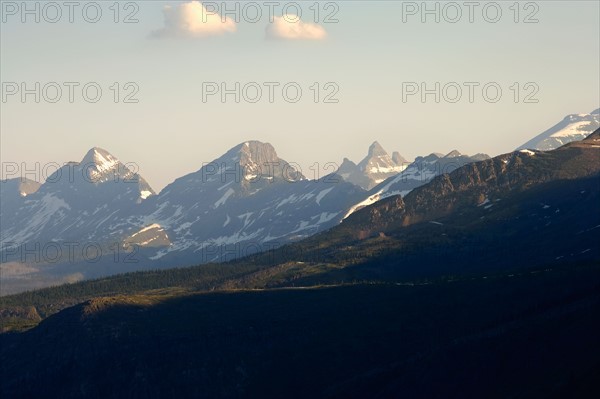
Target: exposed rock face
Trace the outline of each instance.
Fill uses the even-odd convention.
[[[369,190],[386,179],[399,173],[406,168],[407,164],[406,160],[396,151],[391,158],[388,154],[376,140],[369,148],[367,156],[357,165],[345,158],[337,173],[340,176],[346,181],[350,182],[364,189]]]
[[[467,164],[486,159],[490,157],[482,153],[471,156],[463,155],[455,150],[445,156],[441,154],[433,153],[427,156],[421,157],[417,157],[414,162],[401,172],[387,179],[368,192],[362,200],[354,205],[349,211],[346,216],[347,217],[357,210],[391,196],[400,195],[405,196],[416,188],[426,184],[437,176],[449,173]]]
[[[233,148],[221,157],[207,164],[199,171],[206,182],[213,181],[219,181],[223,184],[231,183],[242,190],[238,195],[246,195],[254,193],[274,183],[291,183],[305,180],[304,176],[286,161],[280,158],[271,144],[257,141],[248,141]]]
[[[401,226],[405,226],[425,221],[433,221],[448,215],[457,209],[468,207],[486,206],[490,207],[505,196],[553,181],[584,178],[598,175],[600,171],[600,129],[582,141],[570,143],[556,150],[547,152],[523,150],[498,156],[494,158],[465,165],[451,172],[433,178],[429,184],[416,188],[405,196],[403,201],[399,201],[397,197],[390,197],[364,209],[355,212],[342,224],[348,227],[356,224],[356,229],[363,231],[367,228],[371,233]]]

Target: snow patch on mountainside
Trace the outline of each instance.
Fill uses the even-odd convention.
[[[535,152],[530,150],[524,149],[522,150],[519,151],[519,152],[527,154],[531,156],[534,156],[535,154]]]
[[[231,188],[229,188],[225,193],[219,200],[215,202],[214,207],[215,208],[217,208],[222,205],[225,204],[229,197],[231,197],[235,192],[236,191]]]
[[[137,232],[130,236],[133,237],[134,237],[147,231],[154,229],[162,229],[162,227],[158,224],[156,223],[149,226],[143,228]]]
[[[380,191],[375,194],[368,197],[364,200],[356,204],[349,209],[345,215],[343,219],[345,219],[357,210],[370,205],[380,200],[381,198],[382,191]]]
[[[63,199],[59,198],[53,194],[49,193],[43,196],[40,201],[26,201],[25,203],[35,204],[34,212],[23,229],[16,231],[13,229],[3,227],[0,237],[3,243],[11,242],[19,245],[25,242],[30,238],[35,237],[39,232],[43,230],[54,216],[56,224],[65,218],[65,212],[71,209],[69,205]]]
[[[321,200],[329,193],[333,190],[334,187],[331,187],[331,188],[323,190],[317,195],[315,199],[316,203],[320,205]]]

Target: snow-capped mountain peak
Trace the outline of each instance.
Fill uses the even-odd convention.
[[[265,183],[269,184],[284,181],[292,182],[304,180],[304,176],[285,160],[279,158],[274,148],[271,144],[254,140],[242,143],[234,147],[220,157],[202,167],[199,172],[203,181],[212,181],[220,183],[234,182],[245,190],[255,191],[261,188]]]
[[[119,172],[120,166],[123,166],[119,160],[107,151],[98,147],[94,147],[88,151],[82,160],[79,165],[87,174],[92,181],[97,182],[107,181],[109,174],[118,174]],[[126,168],[121,168],[127,174]]]
[[[389,155],[377,141],[374,141],[370,146],[368,151],[368,155],[358,164],[359,168],[363,171],[368,171],[368,167],[387,166],[395,166],[395,164]]]
[[[596,109],[589,114],[574,114],[568,115],[560,122],[551,128],[536,136],[531,140],[516,149],[525,149],[547,151],[555,149],[570,142],[575,141],[582,140],[594,131],[600,127],[600,109]]]
[[[366,189],[370,189],[383,181],[387,178],[400,172],[406,167],[406,161],[397,151],[392,158],[376,140],[370,145],[367,156],[357,165],[346,159],[344,161],[338,170],[337,174],[347,181]]]
[[[383,156],[384,156],[388,155],[386,151],[384,149],[378,142],[379,141],[375,141],[370,145],[368,153],[368,157]]]
[[[224,246],[237,245],[261,245],[265,243],[284,243],[302,238],[337,224],[343,216],[343,211],[362,196],[362,190],[349,183],[306,179],[287,162],[279,157],[272,145],[256,141],[247,141],[234,147],[196,172],[183,177],[170,184],[156,197],[145,203],[149,208],[139,223],[139,228],[155,225],[162,226],[172,244],[159,250],[152,258],[164,262],[184,256],[190,256],[190,261],[210,261],[223,258],[220,252]],[[148,234],[145,229],[142,242],[149,242]]]
[[[94,147],[88,151],[80,163],[85,164],[92,164],[105,169],[109,168],[119,162],[119,160],[107,151],[98,147]]]

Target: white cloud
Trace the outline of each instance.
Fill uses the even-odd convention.
[[[192,1],[175,6],[165,6],[163,10],[165,26],[161,29],[152,32],[151,37],[180,37],[201,38],[214,35],[219,35],[230,32],[235,32],[237,28],[235,21],[230,18],[223,19],[218,13],[207,10],[205,6],[199,1]]]
[[[306,40],[319,40],[324,39],[327,35],[327,33],[323,27],[314,23],[304,22],[299,19],[297,15],[289,14],[279,17],[275,17],[273,22],[268,25],[266,30],[267,38],[291,40],[297,40],[301,39]]]

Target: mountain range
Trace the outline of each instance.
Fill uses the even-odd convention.
[[[0,298],[0,320],[6,333],[0,335],[0,394],[7,397],[118,397],[142,395],[148,397],[307,397],[330,398],[396,397],[525,398],[597,397],[600,350],[597,344],[600,302],[600,129],[583,139],[549,151],[519,150],[459,166],[402,195],[392,195],[353,212],[336,226],[293,243],[223,263],[211,263],[192,267],[131,273],[29,292]],[[238,160],[238,149],[227,157]],[[266,176],[278,180],[279,171]]]
[[[279,247],[327,231],[361,209],[389,198],[409,197],[414,190],[471,163],[489,162],[490,158],[484,154],[469,156],[453,151],[446,155],[434,153],[408,162],[396,151],[390,156],[376,141],[370,146],[366,157],[357,164],[345,158],[337,172],[317,180],[309,180],[286,161],[280,158],[271,144],[248,140],[192,173],[177,179],[157,194],[144,179],[107,151],[99,148],[92,148],[79,163],[67,163],[41,184],[26,179],[11,179],[0,184],[2,227],[1,231],[3,272],[2,291],[8,293],[49,285],[131,271],[230,260]],[[511,155],[520,160],[533,152],[526,150]]]

